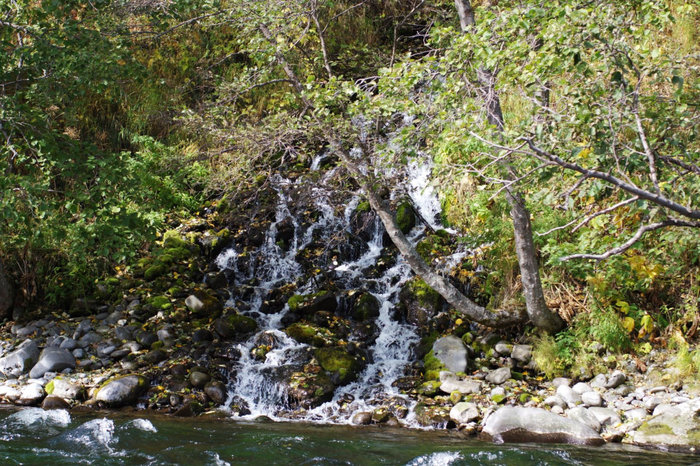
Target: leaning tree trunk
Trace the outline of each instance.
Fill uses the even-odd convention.
[[[366,195],[371,207],[383,224],[390,238],[415,274],[421,278],[459,312],[471,320],[490,327],[505,327],[524,322],[526,317],[522,313],[500,310],[492,311],[480,306],[469,299],[445,278],[433,271],[418,253],[402,232],[393,213],[387,204],[375,190],[376,181],[371,174],[371,170],[362,170],[357,162],[345,148],[333,129],[312,113],[312,116],[320,127],[325,128],[332,150],[341,160],[352,176],[358,183]],[[299,97],[307,108],[313,110],[314,104],[304,95],[302,83],[287,60],[279,51],[275,51],[275,58],[291,82]],[[268,27],[264,24],[260,24],[259,29],[270,45],[276,48],[277,42]]]
[[[14,290],[11,282],[5,271],[2,261],[0,259],[0,318],[7,317],[12,308],[14,297]]]
[[[558,314],[552,311],[547,307],[540,279],[535,247],[533,238],[529,211],[522,195],[511,186],[506,189],[506,196],[510,206],[514,230],[515,246],[519,264],[521,279],[528,317],[535,326],[549,332],[555,332],[562,329],[565,324]],[[497,128],[498,133],[502,133],[504,126],[504,120],[499,98],[495,86],[495,75],[489,70],[480,67],[477,71],[477,78],[480,85],[489,124]],[[455,0],[455,4],[458,14],[462,31],[467,34],[476,24],[474,13],[469,0]],[[512,167],[503,166],[504,171],[512,172]],[[511,181],[518,178],[511,172]]]

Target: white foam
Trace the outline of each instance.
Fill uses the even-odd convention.
[[[420,456],[408,462],[406,466],[447,466],[451,465],[458,460],[463,459],[461,453],[457,452],[439,452],[421,456]]]

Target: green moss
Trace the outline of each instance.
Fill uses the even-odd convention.
[[[431,397],[436,395],[442,383],[436,380],[432,380],[423,383],[418,390],[420,394]]]
[[[228,323],[234,328],[236,332],[241,333],[251,333],[257,329],[257,322],[253,319],[247,316],[242,315],[238,314],[235,314],[227,316]]]
[[[295,312],[304,301],[304,296],[296,294],[289,298],[289,299],[287,303],[290,310],[290,311]]]
[[[524,392],[525,393],[521,393],[518,398],[519,402],[519,403],[523,404],[530,400],[532,397],[530,393]]]
[[[178,248],[183,248],[187,246],[187,243],[181,238],[180,233],[176,230],[169,230],[164,233],[163,238],[163,249]]]
[[[494,403],[498,404],[502,404],[506,400],[506,396],[502,394],[497,394],[492,396],[491,395],[491,399]]]
[[[428,381],[433,380],[438,380],[441,371],[446,371],[447,369],[443,363],[434,355],[434,351],[432,350],[427,353],[423,360],[424,362],[424,380]]]
[[[421,279],[417,277],[406,284],[410,292],[421,305],[436,309],[440,306],[442,297]]]
[[[158,340],[160,341],[155,341],[155,342],[151,344],[151,350],[154,350],[161,349],[164,345],[163,341],[162,341]]]
[[[416,222],[415,215],[412,207],[410,203],[405,201],[398,206],[396,216],[397,223],[402,232],[406,234],[415,226]]]
[[[358,204],[355,210],[355,212],[360,213],[365,213],[370,211],[371,209],[370,205],[368,201],[363,201]]]
[[[157,263],[146,269],[144,273],[144,278],[149,281],[153,280],[165,274],[168,270],[167,266],[161,263]]]
[[[172,304],[169,299],[169,298],[165,296],[160,295],[150,298],[147,302],[154,308],[160,310],[164,310],[172,308]]]
[[[357,299],[352,315],[355,320],[363,321],[378,317],[380,309],[380,303],[377,298],[370,293],[365,292]]]
[[[53,393],[54,389],[54,380],[50,380],[45,387],[45,390],[48,395],[50,395]]]
[[[297,341],[319,347],[327,346],[333,344],[334,340],[332,333],[327,329],[323,328],[307,323],[298,322],[288,327],[285,331],[286,334]]]
[[[171,248],[164,250],[164,254],[171,256],[175,260],[184,260],[192,256],[192,251],[185,247],[179,247],[175,248]]]
[[[646,435],[675,435],[671,427],[665,424],[658,423],[650,424],[647,421],[641,424],[638,430]]]
[[[349,381],[355,378],[360,368],[359,360],[355,356],[351,355],[344,349],[340,347],[326,347],[315,349],[314,354],[320,365],[325,371],[332,372],[338,374],[341,384]]]

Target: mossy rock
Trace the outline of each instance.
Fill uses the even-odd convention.
[[[423,359],[424,363],[424,380],[429,381],[435,380],[439,380],[439,376],[441,371],[448,371],[447,367],[436,357],[433,350],[430,350]]]
[[[168,255],[174,260],[182,261],[192,257],[193,253],[191,250],[185,247],[178,247],[176,248],[169,248],[164,251],[162,255]]]
[[[424,396],[433,397],[439,393],[439,389],[441,385],[441,382],[437,380],[431,380],[426,382],[425,382],[418,388],[418,392]]]
[[[360,361],[357,357],[350,354],[344,348],[338,347],[325,347],[314,350],[314,354],[320,365],[324,370],[334,374],[337,378],[340,386],[355,379],[362,365]]]
[[[319,347],[329,346],[335,344],[337,339],[336,339],[330,330],[305,322],[298,322],[291,325],[284,330],[287,335],[299,342]]]
[[[357,299],[353,308],[352,316],[355,320],[364,321],[375,318],[379,316],[381,304],[375,296],[368,292],[363,292]]]
[[[223,306],[218,298],[203,291],[197,291],[192,295],[188,296],[185,301],[185,304],[195,317],[202,317],[213,318],[218,317],[223,309]]]
[[[506,400],[506,395],[500,394],[496,394],[491,396],[491,401],[492,401],[497,404],[501,404],[505,402]]]
[[[371,209],[370,203],[368,201],[364,201],[359,203],[355,209],[356,214],[357,213],[365,213],[370,211]]]
[[[326,290],[322,290],[316,293],[308,295],[293,295],[288,299],[287,304],[291,312],[294,312],[300,315],[310,315],[318,311],[327,311],[333,313],[337,308],[337,300],[335,296],[332,292]]]
[[[335,390],[335,386],[331,381],[330,377],[323,371],[318,371],[314,373],[310,372],[296,372],[291,375],[288,385],[288,393],[291,404],[293,408],[299,407],[305,409],[311,409],[331,400]],[[317,366],[312,366],[317,369]]]
[[[415,214],[410,202],[404,201],[397,206],[396,217],[397,223],[402,232],[406,234],[415,226],[416,222]]]
[[[144,273],[144,277],[147,281],[151,281],[156,279],[156,278],[160,277],[168,272],[168,268],[165,264],[161,263],[156,263],[146,269]]]
[[[257,323],[253,318],[239,314],[229,314],[215,321],[213,325],[213,330],[223,338],[233,338],[239,335],[245,335],[253,332],[258,328]]]
[[[134,402],[140,394],[144,393],[147,389],[149,384],[148,379],[140,375],[133,374],[112,378],[103,383],[95,394],[95,400],[110,407],[119,407]]]
[[[164,233],[162,245],[164,249],[186,247],[187,243],[181,236],[177,230],[169,230]]]
[[[418,326],[421,333],[428,333],[432,318],[440,312],[445,301],[440,294],[431,288],[421,279],[417,277],[406,283],[399,294],[399,298],[405,309],[407,322],[412,324]]]
[[[165,296],[160,295],[151,298],[146,302],[150,305],[155,309],[160,310],[166,310],[172,308],[172,304],[169,298]]]

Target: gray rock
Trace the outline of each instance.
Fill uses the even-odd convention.
[[[71,351],[77,348],[78,347],[78,343],[75,339],[69,338],[67,338],[61,342],[59,346],[60,348],[65,349]]]
[[[563,400],[564,400],[569,408],[572,408],[581,403],[581,397],[578,393],[574,392],[572,388],[568,386],[564,385],[560,385],[557,389],[557,395]]]
[[[558,395],[554,395],[546,398],[543,402],[544,406],[554,407],[558,407],[562,409],[562,410],[567,407],[567,403],[560,397]]]
[[[469,422],[473,421],[479,418],[479,411],[476,404],[467,402],[460,402],[451,408],[449,415],[451,419],[457,424],[465,424]]]
[[[556,388],[557,388],[562,385],[570,386],[571,382],[571,380],[567,378],[562,377],[558,377],[552,380],[552,385]]]
[[[586,425],[597,432],[600,433],[602,426],[599,420],[594,414],[590,413],[588,409],[579,406],[571,409],[567,411],[566,415],[571,419],[575,420],[582,423]]]
[[[605,374],[597,374],[590,382],[590,386],[593,388],[604,388],[607,383],[607,378]]]
[[[124,341],[131,340],[133,336],[133,327],[127,326],[117,327],[114,330],[114,337],[120,341]]]
[[[222,382],[218,381],[212,381],[207,383],[204,389],[205,394],[215,403],[219,405],[223,404],[227,398],[227,393],[226,386]]]
[[[592,387],[587,384],[583,382],[580,382],[575,384],[572,388],[574,392],[580,395],[584,393],[592,391]]]
[[[102,341],[104,339],[99,334],[93,331],[90,331],[81,337],[80,336],[79,342],[84,345],[91,345]]]
[[[148,388],[148,382],[143,376],[137,375],[123,376],[125,377],[114,378],[110,380],[98,390],[95,396],[95,400],[104,404],[110,407],[118,407],[123,406],[136,400],[140,394]]]
[[[647,397],[643,400],[644,406],[649,412],[653,412],[657,406],[661,404],[664,400],[660,397],[656,396],[650,396],[652,397]]]
[[[492,398],[495,396],[506,396],[506,391],[504,387],[498,386],[499,387],[494,387],[490,392],[489,396]]]
[[[559,415],[563,415],[564,413],[564,409],[560,406],[552,406],[551,411],[553,413]]]
[[[501,408],[486,419],[483,428],[482,434],[493,441],[500,442],[509,442],[568,443],[584,445],[599,445],[605,443],[599,434],[589,427],[575,420],[562,417],[540,408],[513,407],[507,406]]]
[[[372,413],[370,412],[359,412],[352,416],[352,423],[356,425],[369,425],[372,421]]]
[[[581,399],[584,405],[588,407],[597,407],[602,406],[603,402],[601,395],[597,392],[593,391],[584,392],[581,396]]]
[[[461,379],[451,372],[445,371],[440,372],[440,382],[441,380],[440,390],[445,393],[450,394],[454,392],[458,392],[464,395],[478,393],[481,391],[482,386],[481,382],[475,380]]]
[[[211,379],[210,375],[202,371],[196,370],[192,370],[189,375],[189,380],[193,387],[197,388],[201,388],[205,386]]]
[[[75,400],[79,398],[82,388],[78,383],[75,383],[64,377],[55,377],[46,387],[46,390],[49,395],[53,395],[68,400]]]
[[[525,364],[529,363],[532,357],[532,346],[530,345],[514,344],[511,353],[511,358],[517,361],[521,364]]]
[[[70,405],[67,401],[62,398],[57,396],[49,395],[42,401],[41,408],[45,410],[50,410],[61,409],[68,410],[70,409]]]
[[[81,348],[77,348],[73,350],[72,353],[75,358],[80,359],[84,357],[85,355],[85,353],[83,349]]]
[[[511,373],[510,368],[506,367],[502,367],[495,370],[489,373],[486,377],[486,381],[490,383],[499,385],[511,378]]]
[[[599,407],[592,407],[588,409],[589,413],[596,417],[596,418],[602,426],[613,426],[621,423],[621,419],[619,415],[613,410],[609,408]]]
[[[513,345],[508,343],[504,341],[499,341],[494,347],[495,352],[503,356],[508,355],[510,355],[513,347]]]
[[[97,356],[100,357],[104,357],[108,356],[114,352],[117,348],[115,345],[107,344],[106,345],[102,345],[98,346],[97,351]]]
[[[627,379],[626,375],[622,371],[616,370],[609,376],[606,384],[604,388],[616,388],[625,382]]]
[[[16,402],[19,404],[27,406],[33,406],[39,404],[45,395],[44,388],[39,384],[34,383],[30,383],[30,384],[23,386],[20,390],[19,398]]]
[[[74,357],[71,352],[65,349],[52,347],[54,348],[46,348],[41,352],[38,363],[30,370],[30,378],[40,378],[47,372],[58,372],[68,368],[73,370],[76,366],[76,362]]]
[[[6,377],[16,377],[29,371],[39,359],[39,351],[37,345],[31,340],[26,340],[14,351],[10,353],[6,356],[0,359],[0,374]]]
[[[433,352],[435,357],[451,372],[463,372],[466,370],[467,362],[467,350],[460,338],[452,336],[448,336],[436,340],[433,346]]]
[[[626,419],[631,420],[641,420],[645,419],[648,415],[647,410],[643,408],[633,408],[635,409],[626,410],[624,413]]]
[[[677,407],[670,403],[662,403],[660,404],[654,408],[653,412],[653,416],[658,416],[669,412],[673,412],[673,410]]]
[[[193,313],[197,313],[204,308],[204,304],[196,295],[191,295],[186,298],[185,303],[188,309],[190,309]]]

